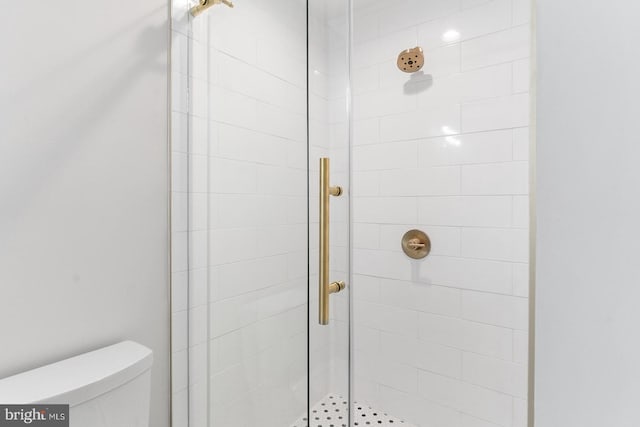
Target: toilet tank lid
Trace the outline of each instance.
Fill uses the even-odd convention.
[[[103,394],[131,380],[149,370],[153,362],[153,354],[151,350],[144,346],[131,341],[125,341],[22,373],[0,380],[0,403],[5,404],[51,403],[67,404],[74,406]]]

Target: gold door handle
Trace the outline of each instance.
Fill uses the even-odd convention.
[[[319,239],[319,323],[326,326],[329,322],[329,300],[330,294],[339,292],[345,288],[345,283],[341,281],[337,282],[329,282],[329,234],[330,212],[329,206],[330,196],[340,196],[342,193],[342,188],[338,186],[330,187],[330,163],[328,158],[320,158],[320,185],[319,222],[320,226]]]

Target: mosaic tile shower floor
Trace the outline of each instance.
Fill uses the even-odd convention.
[[[311,423],[309,424],[306,417],[302,417],[289,427],[348,427],[348,404],[347,400],[337,395],[330,394],[315,405],[311,410]],[[415,427],[389,414],[377,410],[362,402],[354,402],[355,416],[353,422],[353,426],[363,427],[372,426],[390,426]]]

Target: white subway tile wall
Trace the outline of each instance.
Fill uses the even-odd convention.
[[[528,201],[530,0],[354,0],[353,57],[353,195],[354,350],[355,398],[419,426],[491,427],[518,427],[526,425],[526,395],[528,304]],[[431,235],[432,251],[428,258],[418,261],[408,259],[400,249],[400,237],[409,229],[419,228]],[[411,75],[400,72],[394,64],[398,52],[418,45],[424,49],[426,62],[422,72]]]

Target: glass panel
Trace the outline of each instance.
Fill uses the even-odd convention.
[[[349,170],[348,60],[349,37],[348,2],[341,0],[309,0],[309,114],[310,228],[310,293],[309,333],[310,393],[309,398],[311,425],[348,425],[350,381],[349,370],[349,310],[350,299],[349,216],[350,181]],[[319,158],[329,158],[329,180],[331,186],[341,186],[342,195],[329,197],[329,238],[328,253],[329,273],[325,283],[341,281],[346,284],[346,289],[328,296],[328,324],[321,325],[319,319],[320,270],[319,173]]]
[[[306,49],[306,5],[304,0],[271,0],[267,1],[238,1],[234,10],[222,6],[208,15],[209,63],[211,75],[209,121],[214,123],[217,130],[217,152],[210,159],[211,207],[217,211],[210,225],[210,332],[210,426],[286,426],[305,413],[307,405],[307,247],[307,200]]]
[[[189,382],[189,426],[239,427],[262,426],[280,427],[290,425],[307,414],[307,342],[308,238],[307,151],[306,0],[238,0],[233,8],[217,3],[190,21],[176,36],[186,49],[188,67],[184,70],[188,91],[188,110],[184,116],[188,123],[188,194]]]

